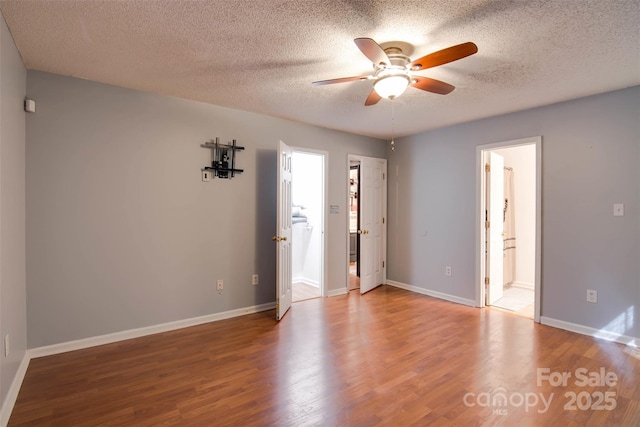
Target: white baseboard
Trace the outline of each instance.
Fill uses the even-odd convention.
[[[534,283],[525,282],[517,281],[513,281],[510,285],[513,287],[531,290],[535,290],[535,286]]]
[[[640,347],[640,338],[624,335],[610,331],[598,330],[598,329],[582,325],[542,316],[540,320],[542,324],[589,336],[615,342],[634,347]]]
[[[474,300],[463,298],[457,296],[434,291],[419,287],[391,280],[387,280],[386,283],[388,285],[400,288],[406,290],[441,299],[473,307],[476,307],[476,302]]]
[[[263,304],[227,311],[194,318],[186,319],[152,326],[140,328],[83,339],[36,348],[28,350],[29,358],[34,358],[52,355],[116,342],[125,340],[188,327],[216,321],[269,310],[275,308],[275,302]]]
[[[640,348],[640,338],[624,335],[610,331],[606,331],[578,324],[541,316],[540,323],[549,326],[593,337],[615,342],[633,347]],[[442,299],[449,301],[466,305],[476,307],[475,301],[414,286],[390,280],[387,280],[387,285],[393,286],[410,291]]]
[[[329,290],[327,293],[327,297],[331,297],[348,294],[348,290],[345,288],[340,288],[342,289],[337,289]]]
[[[8,422],[16,401],[30,361],[30,357],[28,351],[26,351],[11,384],[0,411],[0,426],[6,426]]]
[[[140,328],[94,337],[30,349],[26,351],[0,410],[0,426],[5,427],[8,422],[31,359],[62,353],[125,340],[183,328],[216,321],[269,310],[275,308],[275,302],[237,309],[194,318],[165,323],[148,327]]]
[[[292,283],[301,283],[319,288],[320,284],[316,281],[303,277],[292,278]]]

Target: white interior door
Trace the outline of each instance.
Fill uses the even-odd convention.
[[[487,249],[487,260],[486,273],[489,280],[486,289],[486,304],[492,305],[503,296],[503,289],[504,283],[503,279],[504,247],[503,233],[504,229],[504,158],[498,154],[492,152],[488,152],[486,162],[486,203],[488,227],[486,231]]]
[[[292,254],[291,250],[292,232],[292,210],[291,190],[292,176],[291,172],[292,150],[280,140],[278,152],[278,168],[277,177],[278,181],[277,198],[277,234],[272,239],[277,243],[276,260],[276,319],[280,321],[291,306],[292,300]]]
[[[361,163],[360,214],[360,265],[360,292],[364,293],[382,284],[385,279],[385,222],[384,218],[386,214],[386,160],[363,157]]]

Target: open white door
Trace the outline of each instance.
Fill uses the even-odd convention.
[[[360,214],[360,228],[358,232],[360,236],[360,292],[364,293],[382,284],[385,279],[384,270],[385,237],[384,228],[384,219],[386,212],[386,160],[363,157],[361,163]]]
[[[291,250],[292,232],[292,216],[291,185],[292,179],[291,168],[292,150],[280,140],[278,152],[278,168],[277,177],[278,181],[277,198],[277,234],[272,239],[277,243],[276,260],[276,319],[280,321],[291,306],[292,300],[292,254]]]
[[[486,171],[486,205],[487,212],[486,235],[486,273],[489,281],[485,280],[486,288],[486,305],[492,305],[503,296],[503,289],[504,283],[503,279],[504,245],[503,235],[504,229],[504,158],[493,152],[487,152],[485,171]]]

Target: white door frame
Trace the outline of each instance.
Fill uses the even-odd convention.
[[[348,154],[346,163],[347,179],[345,180],[346,196],[346,202],[345,206],[350,206],[349,193],[349,172],[352,161],[359,161],[361,165],[365,159],[379,160],[384,162],[385,177],[384,177],[382,201],[384,222],[382,228],[381,258],[384,264],[382,271],[382,284],[386,284],[387,274],[387,214],[387,185],[388,181],[387,172],[387,160],[385,159],[352,154]],[[349,249],[350,241],[350,235],[349,218],[350,212],[348,208],[345,209],[346,227],[346,253],[346,265],[345,288],[347,294],[349,291],[349,282],[350,274],[349,267],[350,253]],[[361,215],[362,206],[359,199],[358,206],[359,211],[358,214]]]
[[[536,197],[535,264],[535,298],[534,321],[540,324],[541,306],[541,291],[542,221],[542,136],[533,137],[476,146],[476,267],[476,307],[485,307],[485,287],[484,283],[485,273],[485,240],[486,236],[485,223],[485,183],[484,153],[488,151],[526,145],[535,145],[536,151]]]
[[[328,246],[326,240],[327,236],[326,231],[328,228],[328,216],[326,212],[327,193],[328,185],[328,175],[329,153],[325,151],[293,146],[291,146],[292,152],[297,153],[308,154],[321,156],[323,160],[322,202],[322,212],[321,249],[322,257],[321,262],[320,287],[321,297],[327,297],[326,281],[326,277],[328,277],[328,273],[326,260],[328,260],[328,255],[327,250]]]

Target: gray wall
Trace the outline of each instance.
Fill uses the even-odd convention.
[[[476,145],[542,135],[543,168],[542,219],[543,236],[542,283],[542,316],[599,329],[603,328],[634,337],[640,336],[640,87],[628,89],[427,132],[398,140],[395,152],[389,154],[389,212],[388,279],[475,301],[475,249]],[[613,217],[613,203],[625,203],[625,217]],[[586,303],[586,289],[598,290],[598,304]],[[453,267],[453,277],[444,277],[446,265]]]
[[[332,290],[346,287],[347,153],[384,157],[386,150],[382,141],[182,99],[156,95],[30,70],[27,76],[28,95],[37,101],[37,113],[27,117],[27,214],[28,346],[32,348],[261,304],[275,301],[275,247],[271,239],[275,231],[276,150],[280,139],[291,145],[329,151],[328,205],[340,205],[342,215],[328,215],[328,288]],[[200,169],[210,161],[210,151],[199,145],[218,135],[223,143],[235,138],[246,150],[238,153],[237,162],[246,172],[232,179],[201,183]],[[226,287],[220,295],[215,290],[216,279],[223,279]],[[260,285],[251,286],[251,274],[260,274]]]
[[[8,391],[26,351],[27,330],[26,315],[25,242],[25,113],[23,109],[23,102],[26,91],[26,71],[3,18],[0,18],[0,344],[0,370],[1,384],[0,401],[4,403]],[[5,359],[4,352],[4,338],[8,333],[10,354]]]
[[[389,210],[388,277],[392,280],[473,300],[475,296],[475,146],[537,135],[543,136],[543,316],[596,328],[614,329],[611,322],[626,325],[621,333],[639,337],[640,283],[640,163],[639,87],[441,129],[401,139],[395,152],[387,154],[385,142],[259,115],[38,72],[28,72],[28,95],[38,101],[38,113],[27,116],[27,258],[29,347],[36,347],[270,302],[274,300],[275,249],[270,239],[275,230],[275,148],[279,139],[296,146],[328,150],[330,171],[327,205],[338,205],[346,212],[347,153],[389,158]],[[246,172],[231,181],[200,182],[200,168],[207,163],[210,153],[199,144],[217,135],[224,141],[234,138],[248,148],[237,159]],[[345,287],[346,215],[328,215],[328,285],[333,290]],[[585,302],[586,288],[599,290],[599,304]],[[611,205],[625,202],[625,217],[613,218]],[[219,295],[214,289],[216,278],[225,279],[225,290]],[[260,273],[261,285],[251,286],[252,273]],[[453,266],[453,277],[444,277],[445,265]]]

